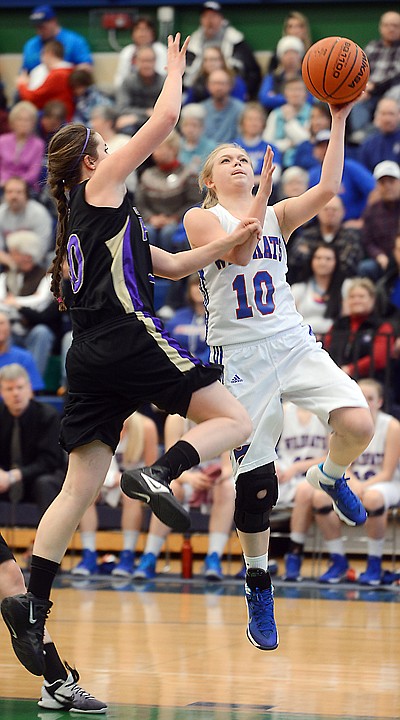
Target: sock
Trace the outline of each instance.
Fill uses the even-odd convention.
[[[257,568],[249,568],[246,574],[246,584],[251,590],[255,591],[256,589],[263,590],[267,589],[271,587],[271,579],[269,573],[265,572],[261,569]]]
[[[228,539],[228,534],[220,532],[213,532],[209,534],[208,555],[216,553],[220,558],[223,554],[226,543]]]
[[[328,540],[324,542],[328,551],[330,555],[335,554],[341,555],[343,556],[345,555],[343,539],[341,537],[332,540]]]
[[[304,546],[304,542],[297,542],[293,539],[291,534],[289,550],[289,554],[300,555],[304,554],[303,553]]]
[[[340,478],[344,475],[346,471],[348,466],[339,465],[333,462],[328,454],[326,459],[323,464],[322,469],[325,474],[330,478],[336,480]]]
[[[171,479],[174,479],[178,477],[185,471],[199,464],[200,462],[200,458],[196,449],[189,443],[180,439],[160,458],[154,464],[168,469],[171,474]]]
[[[154,534],[149,534],[146,541],[146,545],[145,549],[144,554],[148,553],[152,553],[157,559],[165,542],[165,538]]]
[[[247,569],[254,568],[262,570],[266,572],[268,567],[268,552],[261,556],[251,557],[244,555],[245,564]]]
[[[292,531],[290,534],[290,540],[294,545],[303,547],[305,543],[306,537],[306,533]]]
[[[58,571],[60,564],[36,555],[32,555],[31,564],[31,573],[28,588],[28,592],[30,592],[37,597],[48,600],[50,596],[51,588],[55,577]]]
[[[53,642],[44,644],[44,656],[45,666],[44,677],[47,682],[51,684],[59,679],[66,680],[68,675],[66,669],[59,656],[56,648]]]
[[[381,559],[383,555],[383,553],[385,538],[380,539],[368,539],[368,545],[367,543],[368,551],[368,556],[372,556],[377,557]]]
[[[139,535],[139,531],[123,530],[123,551],[129,551],[133,552],[135,551]]]
[[[81,537],[82,548],[86,550],[90,550],[92,552],[96,551],[96,531],[86,531],[80,533]]]

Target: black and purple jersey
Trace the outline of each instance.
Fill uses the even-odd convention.
[[[71,308],[71,314],[73,329],[76,334],[125,315],[139,313],[151,317],[155,316],[153,301],[154,281],[150,251],[146,229],[138,211],[131,206],[127,194],[119,208],[91,206],[85,199],[86,181],[76,186],[71,193],[67,253],[71,283],[74,298]]]

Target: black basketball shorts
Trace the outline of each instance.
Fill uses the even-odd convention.
[[[153,318],[134,319],[130,317],[116,322],[109,322],[79,335],[72,343],[67,356],[66,367],[69,392],[61,427],[60,441],[66,452],[97,439],[110,446],[114,452],[120,438],[123,421],[142,405],[152,403],[168,414],[179,414],[185,417],[193,393],[200,388],[205,387],[220,379],[222,371],[221,365],[204,364],[179,345],[164,329],[161,322]]]

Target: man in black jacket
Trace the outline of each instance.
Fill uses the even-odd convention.
[[[184,78],[185,87],[190,87],[202,63],[203,52],[205,47],[216,46],[220,48],[230,69],[245,79],[248,91],[248,99],[256,99],[261,79],[261,71],[254,54],[241,31],[232,26],[224,16],[222,6],[217,2],[204,2],[200,12],[200,25],[191,35],[187,55],[187,67]]]
[[[34,399],[31,384],[26,370],[20,365],[14,363],[1,368],[0,376],[0,500],[21,500],[37,503],[41,515],[60,491],[66,473],[66,456],[59,444],[60,415],[51,405]]]

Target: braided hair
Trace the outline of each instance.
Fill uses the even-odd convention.
[[[58,218],[57,227],[55,255],[50,268],[51,276],[51,291],[58,302],[60,311],[65,311],[66,307],[62,293],[62,266],[66,255],[68,238],[67,231],[67,224],[69,212],[69,193],[74,186],[81,182],[81,162],[86,154],[96,159],[98,154],[96,137],[94,132],[80,124],[68,124],[57,131],[49,143],[48,154],[48,183],[51,193],[56,201]]]

